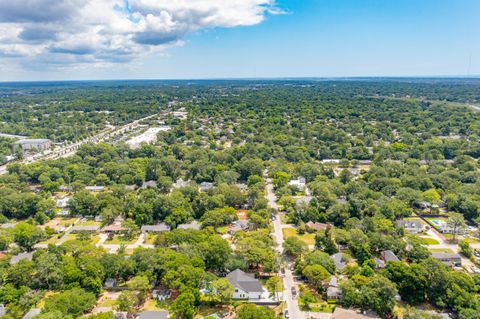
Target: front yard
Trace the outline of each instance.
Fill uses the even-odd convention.
[[[310,233],[306,233],[302,235],[300,235],[298,234],[296,229],[294,228],[283,228],[282,231],[284,238],[284,239],[288,239],[289,237],[296,236],[308,245],[314,245],[315,243],[315,234]]]

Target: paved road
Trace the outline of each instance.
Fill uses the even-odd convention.
[[[298,287],[294,280],[293,274],[288,267],[285,270],[285,274],[283,278],[284,289],[283,294],[285,300],[287,304],[287,308],[291,319],[304,319],[305,317],[304,313],[300,309],[298,305],[298,300],[294,298],[291,293],[291,288],[294,286],[298,293]],[[278,213],[273,223],[274,225],[274,234],[276,246],[276,250],[277,250],[281,256],[283,252],[283,247],[282,245],[284,241],[282,230],[282,224],[281,217],[283,213]],[[273,191],[272,179],[267,178],[267,199],[269,203],[270,207],[278,209],[278,206],[276,202],[276,197]]]

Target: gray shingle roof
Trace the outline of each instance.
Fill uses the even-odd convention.
[[[330,256],[333,260],[336,266],[336,269],[340,271],[344,269],[346,265],[346,263],[345,258],[343,253],[337,253]]]
[[[168,319],[169,312],[167,311],[162,310],[160,311],[144,311],[139,315],[138,319]]]
[[[20,261],[24,259],[32,260],[33,254],[34,253],[30,252],[28,253],[21,253],[12,257],[10,261],[10,264],[16,264]]]
[[[170,231],[170,226],[167,225],[163,223],[159,223],[161,224],[153,225],[144,225],[141,227],[141,231],[144,232],[163,232]]]
[[[246,292],[263,292],[263,287],[259,280],[255,279],[253,274],[248,274],[244,272],[239,269],[237,269],[230,273],[226,276],[227,280],[235,287],[240,289]]]

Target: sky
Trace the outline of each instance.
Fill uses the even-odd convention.
[[[61,80],[244,78],[391,76],[480,76],[480,0],[0,0],[0,81],[38,81]]]

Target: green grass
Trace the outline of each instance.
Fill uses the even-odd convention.
[[[100,237],[97,235],[91,235],[90,237],[90,241],[92,244],[96,244],[98,241],[99,243]],[[73,234],[72,233],[68,234],[65,241],[77,240],[77,234]]]
[[[420,240],[422,244],[427,245],[436,245],[440,244],[436,239],[429,237],[418,237]]]
[[[88,219],[78,223],[77,226],[100,226],[101,224],[101,223],[96,221],[92,219]]]
[[[151,244],[153,245],[155,241],[156,237],[156,235],[150,234],[146,235],[146,236],[144,240],[144,244]]]
[[[479,243],[480,241],[478,238],[469,237],[465,239],[466,242],[471,243]]]
[[[228,232],[229,228],[229,226],[221,226],[223,227],[218,227],[217,229],[217,233],[222,234],[224,234]]]
[[[133,244],[137,241],[138,237],[134,237],[134,238],[130,240],[121,235],[115,235],[112,240],[108,239],[103,243],[108,244],[114,244],[119,245],[123,244],[126,245]]]
[[[297,234],[297,230],[294,228],[283,228],[282,231],[284,238],[284,239],[288,239],[290,237],[295,236],[297,237],[308,245],[314,245],[315,243],[315,234],[307,233],[300,235]]]
[[[446,248],[430,248],[432,249],[427,249],[431,252],[450,253],[454,253],[454,251],[450,249]]]
[[[101,307],[115,307],[117,305],[117,301],[113,299],[108,299],[104,301],[100,304],[98,305]]]

